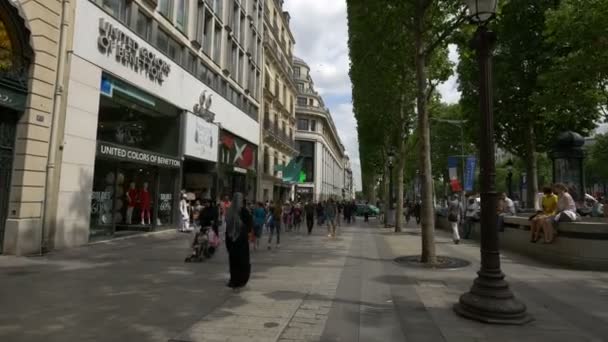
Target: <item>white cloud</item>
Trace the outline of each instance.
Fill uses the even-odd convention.
[[[456,73],[456,66],[459,60],[459,56],[456,45],[448,45],[449,53],[449,58],[454,64],[454,74],[445,82],[439,85],[437,89],[441,95],[443,102],[452,103],[457,103],[460,99],[461,95],[458,89],[458,79]]]
[[[316,88],[323,97],[332,114],[338,132],[351,160],[356,189],[361,189],[361,177],[358,140],[355,120],[350,101],[352,88],[349,76],[349,64],[346,4],[345,0],[286,0],[285,7],[292,17],[290,26],[296,41],[295,54],[306,62],[310,67],[313,80]]]

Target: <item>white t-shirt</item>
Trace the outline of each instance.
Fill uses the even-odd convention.
[[[507,197],[504,201],[504,209],[503,213],[507,215],[515,215],[515,207],[514,203],[511,199]]]

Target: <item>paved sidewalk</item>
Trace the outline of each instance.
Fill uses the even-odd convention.
[[[471,285],[479,266],[479,246],[471,242],[454,245],[447,233],[437,231],[437,254],[459,257],[473,262],[470,266],[455,270],[434,270],[401,266],[392,261],[399,255],[418,255],[420,251],[419,228],[411,226],[400,234],[381,228],[374,221],[344,228],[337,239],[328,239],[325,228],[316,228],[313,236],[283,232],[281,249],[256,251],[252,257],[252,277],[247,287],[236,294],[224,286],[228,276],[225,248],[221,248],[215,258],[200,264],[183,264],[190,236],[172,232],[94,245],[31,258],[0,257],[0,341],[160,341],[210,342],[219,341],[252,341],[285,342],[342,341],[348,342],[433,341],[463,342],[472,341],[608,341],[608,272],[575,271],[548,266],[514,254],[503,254],[503,269],[517,297],[525,303],[536,320],[527,326],[493,326],[466,320],[453,313],[452,306]]]

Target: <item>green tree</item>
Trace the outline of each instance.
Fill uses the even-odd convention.
[[[588,151],[585,162],[585,169],[587,186],[596,183],[602,183],[608,181],[608,134],[600,134],[595,137],[595,141]]]
[[[525,0],[512,0],[503,4],[496,20],[491,24],[498,37],[494,60],[494,110],[497,144],[506,150],[524,159],[528,176],[528,203],[532,203],[538,188],[538,154],[548,151],[559,131],[569,129],[585,134],[594,127],[599,114],[597,103],[587,97],[567,96],[567,100],[563,101],[558,98],[566,92],[570,92],[574,84],[565,86],[559,78],[564,51],[557,42],[550,28],[553,24],[547,18],[559,5],[560,1],[550,0],[529,1]],[[473,123],[479,122],[478,105],[478,72],[474,54],[469,45],[473,32],[468,28],[461,30],[457,40],[461,57],[458,69],[462,94],[461,103],[464,115]],[[476,129],[477,125],[473,125],[469,133],[478,137]],[[582,92],[589,88],[584,86]]]

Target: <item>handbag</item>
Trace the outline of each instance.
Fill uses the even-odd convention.
[[[448,216],[448,220],[452,222],[457,222],[458,220],[458,215],[454,213],[449,213]]]

